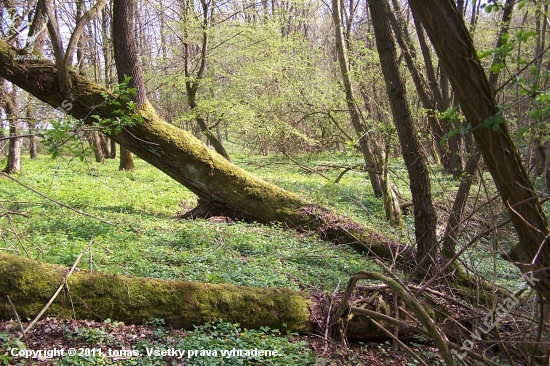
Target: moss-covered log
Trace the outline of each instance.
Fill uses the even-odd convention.
[[[47,315],[69,318],[101,320],[111,318],[130,324],[140,324],[152,318],[163,318],[170,326],[186,329],[193,329],[193,325],[199,325],[212,320],[222,319],[226,321],[237,322],[247,328],[258,328],[265,325],[276,328],[286,323],[290,330],[300,332],[312,332],[315,325],[312,315],[316,307],[305,293],[284,289],[266,289],[228,285],[141,278],[80,270],[72,273],[67,280],[66,286],[47,311]],[[37,315],[52,296],[59,285],[64,283],[67,268],[0,253],[0,318],[8,319],[14,316],[5,296],[10,297],[22,319],[31,318]]]
[[[0,252],[0,319],[10,319],[14,315],[6,296],[10,297],[20,317],[24,320],[28,318],[33,319],[50,299],[58,287],[66,282],[62,291],[48,309],[44,316],[67,318],[102,320],[108,318],[130,324],[142,324],[152,318],[162,318],[171,327],[192,330],[195,326],[217,319],[238,323],[243,327],[254,329],[267,326],[278,329],[284,328],[294,332],[313,333],[320,331],[327,318],[320,300],[303,292],[277,288],[259,288],[229,285],[141,278],[80,270],[75,271],[67,278],[68,268],[40,262]],[[363,316],[356,316],[346,325],[346,336],[351,339],[372,340],[386,340],[387,336]],[[411,332],[403,332],[404,337]]]
[[[387,239],[357,222],[333,213],[298,197],[243,170],[209,149],[191,134],[162,120],[151,105],[147,103],[138,112],[143,121],[132,126],[124,128],[122,132],[109,137],[185,186],[199,197],[202,206],[196,212],[209,212],[246,220],[267,223],[278,222],[289,228],[318,232],[322,237],[340,244],[348,244],[362,251],[371,251],[382,257],[391,257],[397,250],[398,244]],[[15,56],[21,52],[4,42],[0,41],[0,75],[54,108],[63,107],[67,113],[90,124],[98,121],[90,117],[94,114],[106,119],[113,117],[113,106],[104,103],[104,97],[109,91],[73,72],[69,72],[70,88],[62,92],[57,83],[57,69],[52,62],[41,60],[15,60]],[[71,108],[64,108],[70,104]]]
[[[229,285],[141,278],[76,269],[68,277],[69,269],[58,265],[44,263],[0,252],[0,320],[13,318],[13,310],[6,299],[8,295],[22,320],[35,318],[62,284],[62,290],[42,316],[95,320],[102,321],[108,318],[128,324],[141,324],[153,318],[161,318],[171,327],[192,330],[194,326],[221,319],[252,329],[268,326],[275,329],[285,328],[293,332],[325,334],[328,307],[333,314],[338,307],[338,300],[329,307],[327,297],[325,302],[321,296],[280,288],[259,288]],[[369,290],[365,288],[358,289],[350,306],[360,307],[373,316],[388,330],[393,333],[395,324],[385,318],[396,311],[391,309],[393,292],[380,286],[374,286]],[[344,321],[337,334],[331,334],[338,337],[345,336],[348,340],[382,341],[389,339],[387,334],[372,324],[369,318],[358,313],[350,314],[346,311]],[[415,334],[416,320],[408,318],[400,323],[399,337],[406,338]],[[443,326],[449,339],[456,340],[457,328],[448,324]],[[425,297],[425,306],[438,308],[444,314],[446,310]]]

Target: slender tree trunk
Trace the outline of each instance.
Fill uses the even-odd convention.
[[[335,32],[335,39],[338,57],[339,65],[346,96],[346,101],[350,115],[352,125],[356,133],[359,140],[360,151],[362,152],[367,167],[371,170],[380,170],[380,164],[375,160],[371,145],[372,141],[368,135],[366,127],[362,124],[361,111],[360,111],[354,94],[352,82],[350,74],[349,63],[342,26],[341,11],[340,13],[341,5],[340,0],[332,0],[332,10]],[[384,191],[380,173],[369,172],[369,176],[375,196],[379,198],[383,196]]]
[[[503,7],[501,22],[501,28],[496,43],[495,48],[499,48],[503,45],[503,41],[502,36],[508,33],[511,19],[515,2],[516,1],[511,0],[507,0]],[[497,88],[498,79],[500,72],[495,72],[497,73],[490,72],[489,77],[489,84],[492,90],[496,90]],[[495,52],[492,65],[502,62],[501,56]],[[537,52],[536,50],[535,54],[539,54],[540,50]]]
[[[423,57],[428,81],[436,107],[428,115],[428,120],[430,128],[440,160],[441,164],[444,168],[450,164],[448,155],[445,147],[448,144],[442,144],[442,139],[445,134],[442,124],[435,112],[440,110],[443,103],[440,88],[436,76],[435,69],[433,65],[430,48],[428,46],[425,37],[424,31],[420,22],[413,16],[417,37]]]
[[[472,40],[462,18],[450,0],[408,0],[411,6],[422,22],[442,63],[446,68],[451,83],[467,119],[472,125],[472,131],[485,162],[505,205],[509,209],[509,213],[519,238],[519,243],[514,245],[507,258],[515,263],[523,273],[531,273],[535,278],[535,287],[543,297],[550,298],[550,245],[545,245],[550,232],[547,220],[532,184],[522,164],[521,158],[511,138],[505,123],[501,123],[498,129],[482,127],[482,123],[490,117],[498,115],[499,111],[487,77],[479,60]]]
[[[101,143],[101,147],[104,157],[105,158],[109,159],[111,155],[111,143],[109,137],[101,133],[99,136],[100,138]]]
[[[122,171],[134,171],[135,169],[134,161],[133,156],[130,150],[127,149],[121,145],[120,148],[120,159],[119,170]]]
[[[8,147],[7,164],[3,171],[4,172],[9,174],[20,173],[22,168],[21,167],[21,138],[12,138],[9,140]],[[9,125],[9,129],[10,137],[19,136],[21,135],[21,126],[19,121],[14,120],[10,119]],[[5,108],[6,116],[13,116],[12,114],[8,113]]]
[[[110,149],[111,153],[109,156],[110,159],[116,159],[117,157],[117,145],[115,140],[111,138],[110,139]]]
[[[196,97],[201,81],[205,75],[209,42],[208,30],[210,26],[210,20],[212,9],[214,5],[211,1],[201,0],[200,2],[203,14],[202,19],[202,41],[200,49],[200,65],[195,75],[191,75],[190,66],[190,47],[189,40],[186,38],[183,45],[185,64],[184,62],[184,72],[187,79],[185,84],[186,88],[188,104],[195,111],[198,107]],[[201,133],[205,136],[207,141],[215,150],[219,154],[231,162],[231,158],[223,145],[222,141],[215,135],[206,121],[199,113],[196,118],[197,125],[199,126]],[[192,2],[185,2],[182,10],[184,15],[184,22],[190,17],[194,17],[194,14],[190,14],[194,8]]]
[[[29,134],[29,151],[30,159],[37,159],[37,146],[36,139],[34,135],[36,128],[36,124],[33,118],[32,104],[31,103],[33,97],[31,95],[27,95],[26,112],[27,123]]]
[[[213,146],[215,151],[231,162],[232,161],[223,144],[221,140],[216,136],[208,125],[205,119],[198,115],[195,119],[202,133],[206,138],[209,143]],[[193,109],[197,109],[198,107],[196,100],[196,94],[198,89],[198,85],[192,85],[195,84],[187,80],[186,85],[188,100],[188,105]]]
[[[437,219],[432,202],[431,190],[427,167],[422,157],[420,145],[409,108],[404,85],[397,62],[396,51],[389,20],[391,11],[387,0],[369,0],[368,4],[371,14],[371,18],[382,69],[392,112],[410,181],[410,188],[414,207],[415,235],[417,247],[417,253],[416,260],[425,273],[434,273],[438,250],[437,251],[436,229]]]
[[[89,137],[94,154],[96,163],[100,163],[103,164],[104,162],[104,156],[100,138],[99,133],[98,131],[92,131],[89,133]]]
[[[34,121],[28,120],[27,125],[28,123],[29,133],[30,134],[29,141],[29,153],[30,159],[37,159],[38,155],[37,154],[37,144],[35,136],[33,135],[36,129],[36,125],[35,125]]]
[[[461,144],[461,134],[456,134],[453,136],[449,137],[447,142],[448,144],[448,165],[444,167],[447,172],[453,175],[455,179],[459,178],[461,176],[463,169],[463,165],[460,146]],[[440,82],[442,99],[442,103],[439,109],[440,112],[444,112],[451,107],[451,99],[449,83],[447,72],[443,65],[440,68]],[[452,130],[460,128],[460,126],[456,125],[456,121],[446,118],[441,120],[445,132],[448,132]]]
[[[9,130],[9,136],[14,137],[9,140],[8,145],[7,164],[3,171],[8,174],[21,173],[21,151],[22,143],[21,138],[16,137],[22,134],[21,125],[18,119],[19,115],[15,95],[15,91],[8,93],[5,89],[5,80],[1,79],[0,100],[3,100],[3,108],[8,120]]]
[[[418,95],[423,107],[427,112],[428,122],[432,137],[432,145],[435,151],[434,157],[436,161],[444,166],[449,166],[448,157],[443,146],[442,148],[441,143],[444,132],[440,122],[436,115],[437,105],[437,101],[442,98],[439,96],[435,96],[435,91],[439,92],[437,85],[431,88],[428,87],[428,83],[423,76],[416,64],[416,52],[414,52],[413,44],[408,33],[405,22],[401,15],[401,9],[397,0],[393,0],[393,9],[395,14],[390,13],[390,23],[394,32],[397,41],[403,53],[404,58],[414,83]],[[431,66],[431,58],[428,50],[428,55],[429,63],[426,67],[428,73],[433,71],[433,66]],[[423,39],[423,33],[420,26],[419,33],[419,40]]]
[[[475,152],[468,160],[465,170],[461,178],[461,182],[458,189],[446,227],[442,247],[442,252],[445,258],[449,260],[456,254],[456,244],[458,240],[458,234],[460,230],[460,225],[466,205],[472,183],[473,183],[477,167],[481,157],[480,152]]]
[[[136,89],[136,95],[134,99],[138,107],[144,106],[146,102],[146,93],[141,69],[139,65],[139,60],[134,35],[134,24],[133,20],[134,12],[134,0],[116,0],[113,6],[113,39],[114,55],[119,82],[123,82],[126,76],[131,77],[128,87]],[[124,171],[132,171],[135,169],[132,152],[121,145],[120,154],[120,161],[119,170]]]

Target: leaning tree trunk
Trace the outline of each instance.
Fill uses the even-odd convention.
[[[372,23],[388,96],[404,159],[409,174],[410,186],[414,208],[415,234],[417,249],[417,261],[420,267],[426,273],[434,273],[438,253],[437,249],[436,230],[437,219],[432,202],[430,183],[427,168],[422,156],[421,150],[406,97],[405,87],[397,63],[396,50],[389,21],[390,17],[390,8],[387,0],[369,0],[368,4],[371,14]]]
[[[450,81],[467,119],[472,124],[472,131],[487,167],[491,174],[502,199],[507,208],[519,238],[519,243],[514,245],[507,258],[515,263],[523,273],[531,273],[536,279],[535,287],[543,297],[550,298],[550,246],[546,243],[550,230],[539,200],[531,182],[522,164],[521,158],[498,109],[494,96],[472,40],[462,18],[451,0],[409,0],[410,5],[423,24],[441,61],[447,72]],[[502,121],[496,129],[483,127],[482,123],[490,118],[495,122]]]
[[[118,134],[110,134],[111,138],[195,193],[202,203],[187,216],[192,216],[201,212],[237,218],[264,223],[281,223],[288,228],[315,231],[323,238],[342,244],[347,244],[361,251],[372,252],[386,258],[392,258],[392,253],[402,252],[404,247],[398,248],[399,244],[388,239],[359,223],[331,212],[263,180],[230,163],[220,155],[210,150],[191,134],[162,120],[150,104],[146,103],[135,111],[143,120],[125,128]],[[0,40],[0,76],[12,82],[44,102],[56,108],[64,102],[73,104],[67,113],[91,125],[97,122],[91,115],[107,118],[113,117],[113,106],[104,104],[104,95],[110,95],[110,91],[69,70],[71,101],[66,99],[56,80],[57,69],[51,62],[30,60],[12,63],[12,55],[23,52]]]

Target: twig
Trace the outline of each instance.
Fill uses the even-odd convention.
[[[17,321],[21,331],[24,338],[25,346],[26,344],[27,349],[30,349],[27,337],[19,316],[15,307],[9,296],[7,294],[7,300],[11,307],[14,315]],[[32,365],[32,360],[33,359],[29,358],[29,365]]]
[[[62,282],[57,289],[54,294],[47,303],[26,328],[23,332],[23,336],[29,331],[46,311],[51,305],[55,300],[63,288],[66,284],[68,278],[73,272],[87,248],[93,243],[93,237],[89,243],[87,247],[82,250]],[[17,338],[20,339],[21,337]]]
[[[398,344],[413,357],[419,361],[422,365],[427,366],[428,366],[414,351],[407,346],[394,335],[377,322],[373,319],[369,318],[370,322],[372,323],[378,328],[385,334],[393,340],[394,340],[395,344]]]
[[[332,306],[334,302],[334,296],[337,292],[339,288],[341,282],[339,280],[338,283],[330,299],[329,307],[327,313],[327,317],[325,327],[324,338],[325,342],[324,349],[324,353],[326,353],[328,345],[328,336],[330,320],[332,310]]]
[[[14,234],[18,241],[20,246],[22,247],[26,254],[29,259],[31,258],[30,254],[27,249],[20,237],[15,228],[15,226],[11,218],[10,212],[6,209],[4,205],[0,202],[0,207],[4,210],[6,218],[7,218],[10,225]]]
[[[330,180],[328,177],[321,173],[310,168],[305,165],[300,163],[293,158],[283,150],[283,155],[288,158],[288,159],[299,167],[307,172],[317,174],[326,179],[326,180]]]

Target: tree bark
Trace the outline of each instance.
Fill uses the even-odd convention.
[[[136,96],[132,98],[138,107],[145,105],[146,101],[146,93],[144,83],[134,36],[134,27],[133,23],[134,9],[134,0],[120,0],[113,3],[113,40],[114,56],[119,83],[124,81],[126,77],[132,77],[127,87],[136,89]],[[135,167],[131,150],[121,146],[120,151],[120,161],[119,170],[124,171],[134,171]]]
[[[5,91],[5,81],[1,79],[0,100],[4,100],[2,106],[8,120],[9,132],[10,137],[15,137],[9,140],[8,147],[7,162],[3,172],[10,174],[16,174],[21,172],[21,151],[22,143],[21,138],[16,137],[21,135],[22,134],[20,121],[18,119],[19,116],[14,92],[9,93]]]
[[[90,144],[94,153],[95,159],[96,162],[102,164],[104,163],[104,155],[99,134],[99,132],[94,130],[94,131],[89,132],[89,136]]]
[[[310,333],[318,332],[327,317],[319,297],[302,292],[281,288],[258,288],[225,284],[211,284],[195,282],[174,281],[109,274],[98,271],[91,273],[83,268],[75,271],[67,278],[68,269],[62,266],[40,262],[0,252],[0,319],[11,319],[14,312],[5,299],[8,295],[22,319],[35,317],[50,299],[60,285],[64,287],[43,315],[72,319],[88,319],[102,321],[108,318],[130,324],[143,324],[152,318],[161,318],[171,327],[192,330],[194,326],[218,319],[240,324],[242,328],[257,329],[264,326],[276,329],[283,327],[291,332]],[[344,331],[349,340],[388,340],[387,333],[374,326],[365,316],[355,314],[346,324]],[[400,322],[408,327],[400,329],[400,337],[412,336],[416,331],[416,320],[410,319]],[[375,292],[383,302],[382,295],[387,299],[392,296],[388,289],[376,289],[364,292],[367,298]],[[393,329],[392,324],[382,320],[381,324],[388,329]],[[449,336],[456,334],[456,330],[447,327]],[[374,304],[367,304],[372,313],[376,314]],[[386,311],[381,309],[381,316],[388,315],[389,306]]]
[[[133,157],[132,152],[121,145],[120,148],[120,157],[119,170],[122,171],[134,171],[135,169],[134,161]]]
[[[361,114],[353,90],[349,67],[349,63],[342,26],[341,11],[341,4],[339,0],[332,0],[332,10],[335,32],[335,40],[342,81],[345,91],[346,97],[346,101],[350,115],[351,122],[359,141],[360,150],[363,155],[366,164],[369,169],[374,170],[380,169],[381,162],[376,161],[373,154],[369,137],[365,127],[361,122]],[[369,176],[374,193],[377,198],[383,197],[384,191],[383,184],[381,178],[382,172],[378,174],[374,172],[369,172]]]
[[[523,273],[532,273],[536,280],[535,287],[543,297],[550,298],[550,246],[545,244],[550,231],[538,197],[521,162],[521,158],[511,138],[505,123],[501,123],[498,129],[482,127],[483,122],[499,113],[494,96],[468,31],[454,4],[449,0],[408,0],[422,22],[442,63],[446,68],[451,83],[467,119],[472,125],[472,129],[475,139],[502,199],[507,208],[519,238],[519,243],[513,247],[507,258],[515,263]]]
[[[218,154],[213,153],[191,134],[162,120],[150,104],[146,103],[135,111],[142,117],[143,121],[127,127],[118,134],[110,134],[111,138],[186,187],[198,196],[201,202],[215,207],[226,216],[263,223],[282,223],[285,227],[315,232],[323,238],[339,244],[347,244],[359,251],[372,252],[384,258],[392,258],[393,253],[402,252],[406,247],[388,239],[357,222],[336,214],[300,198],[293,194],[260,179],[229,162]],[[22,53],[5,42],[0,41],[0,75],[54,108],[59,107],[66,99],[65,95],[56,83],[57,68],[51,62],[27,60],[15,63],[11,61],[14,53]],[[73,107],[67,113],[91,125],[98,120],[89,117],[95,114],[102,118],[112,118],[114,107],[104,104],[104,94],[110,95],[110,91],[69,70],[71,81],[71,103]]]
[[[110,159],[116,159],[117,157],[117,148],[116,141],[111,138],[109,138],[110,144],[110,152],[111,152],[109,156]]]
[[[257,328],[264,326],[279,328],[285,322],[290,332],[313,332],[316,322],[312,315],[314,311],[320,311],[306,293],[284,289],[241,287],[232,285],[163,280],[125,276],[81,270],[72,273],[68,279],[64,289],[52,304],[45,315],[58,316],[70,318],[103,320],[109,318],[129,324],[142,324],[152,318],[162,318],[171,326],[178,328],[193,329],[193,325],[199,325],[212,320],[221,319],[232,322],[237,322],[247,328]],[[35,261],[16,256],[0,253],[0,319],[10,319],[13,315],[12,310],[5,300],[9,296],[21,318],[33,318],[49,300],[59,285],[63,284],[67,271],[65,267]]]
[[[101,147],[103,154],[105,158],[109,159],[111,155],[111,143],[109,138],[103,134],[101,134],[99,135],[101,143]]]
[[[381,65],[392,112],[410,181],[410,188],[414,207],[415,235],[417,247],[417,262],[425,273],[434,273],[437,259],[437,252],[436,227],[437,219],[432,202],[430,182],[427,168],[422,156],[420,145],[408,105],[404,84],[397,63],[396,49],[389,20],[391,11],[387,0],[369,0],[368,4],[371,14],[371,18]]]
[[[449,260],[456,254],[456,244],[458,240],[458,234],[464,211],[471,187],[481,155],[479,152],[474,152],[474,154],[469,158],[456,195],[446,227],[443,239],[442,250],[443,257]]]

